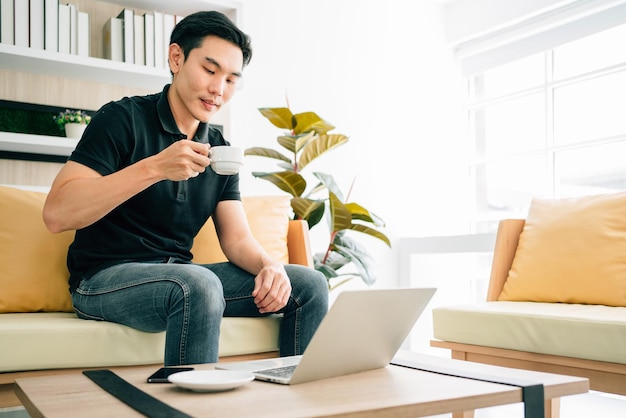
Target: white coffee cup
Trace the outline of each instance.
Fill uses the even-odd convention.
[[[243,165],[244,156],[243,149],[231,146],[212,146],[209,151],[210,165],[214,172],[221,175],[233,175],[239,172],[239,171]]]

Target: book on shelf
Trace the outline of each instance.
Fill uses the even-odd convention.
[[[140,65],[145,65],[145,44],[144,21],[144,16],[137,14],[134,17],[134,50],[135,64]]]
[[[14,4],[13,0],[0,0],[0,42],[2,43],[14,45]]]
[[[155,23],[154,14],[147,13],[143,15],[144,21],[144,29],[145,51],[145,61],[146,66],[155,67],[155,44],[154,40],[155,34]]]
[[[105,24],[103,28],[103,54],[104,58],[120,62],[124,62],[123,47],[123,26],[122,19],[115,17],[111,17]]]
[[[63,4],[59,3],[58,8],[58,52],[61,53],[70,54],[71,49],[70,44],[71,44],[70,31],[70,6],[67,4]]]
[[[14,3],[14,42],[16,46],[29,47],[29,20],[30,22],[29,13],[29,0],[20,0],[15,2]]]
[[[58,0],[45,0],[44,17],[44,49],[49,51],[58,52]]]
[[[68,3],[69,8],[70,12],[70,54],[77,55],[78,42],[77,37],[78,39],[78,23],[77,25],[78,17],[77,18],[78,11],[77,6],[74,4]]]
[[[135,62],[134,51],[135,46],[134,39],[134,10],[126,8],[124,8],[117,17],[122,20],[123,36],[123,52],[124,62],[131,63],[131,64]]]
[[[44,33],[45,11],[45,0],[29,0],[29,47],[37,49],[44,49]]]
[[[170,40],[171,32],[173,31],[175,24],[175,16],[171,14],[163,13],[163,43],[164,53],[163,68],[169,68],[168,59],[168,52]]]
[[[164,61],[164,57],[166,50],[164,45],[163,26],[164,21],[162,12],[154,11],[154,18],[155,22],[154,25],[154,29],[155,33],[154,38],[155,62],[155,66],[158,68],[165,68],[163,65]]]
[[[78,13],[77,48],[77,54],[80,56],[90,56],[90,17],[88,13],[79,11]]]

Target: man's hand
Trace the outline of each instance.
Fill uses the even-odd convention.
[[[155,161],[156,167],[162,174],[163,178],[173,181],[180,181],[195,177],[202,173],[210,163],[209,154],[210,145],[188,140],[181,140],[174,143],[155,156]]]
[[[261,314],[276,312],[283,308],[287,304],[291,291],[291,284],[282,264],[277,263],[264,267],[255,278],[255,287],[252,296],[254,296],[254,301]]]

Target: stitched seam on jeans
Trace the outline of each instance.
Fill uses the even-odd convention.
[[[180,355],[180,364],[186,364],[184,356],[185,352],[186,341],[188,333],[189,313],[189,288],[181,283],[181,287],[183,290],[184,303],[183,322],[183,327],[181,332],[180,349],[179,351]]]
[[[301,306],[302,305],[298,304],[299,307],[295,310],[295,321],[294,340],[295,354],[298,355],[302,354],[300,350],[300,330],[301,310]]]
[[[87,296],[91,296],[104,294],[118,291],[133,287],[140,286],[144,284],[152,283],[162,281],[172,281],[180,284],[178,281],[178,277],[174,276],[160,276],[158,277],[148,277],[142,278],[132,282],[128,282],[122,283],[118,286],[114,286],[110,287],[105,290],[95,292],[87,291],[79,287],[76,289],[76,293]]]

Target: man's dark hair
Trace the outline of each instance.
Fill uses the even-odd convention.
[[[220,12],[214,11],[200,11],[192,14],[186,17],[177,24],[172,32],[170,39],[170,44],[177,43],[181,48],[186,59],[191,50],[200,46],[205,37],[210,36],[215,36],[231,42],[239,47],[243,54],[243,66],[245,66],[251,61],[252,51],[250,37],[238,28],[230,19]]]

